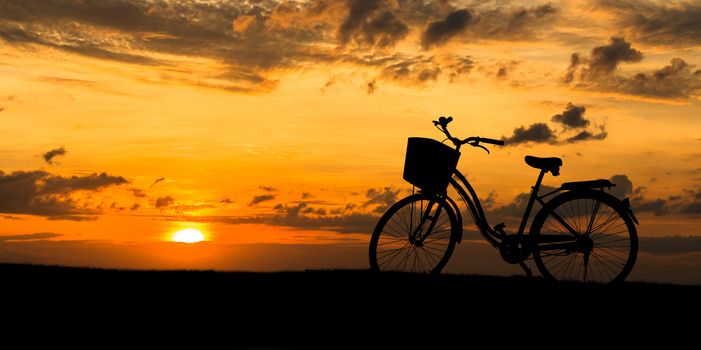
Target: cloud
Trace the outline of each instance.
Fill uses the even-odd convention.
[[[0,171],[0,212],[4,213],[37,215],[53,219],[80,220],[88,219],[85,215],[94,215],[99,213],[98,209],[79,204],[72,196],[79,191],[96,192],[108,187],[129,183],[126,179],[120,176],[114,176],[103,173],[96,173],[84,176],[75,176],[65,177],[38,170],[36,171],[16,171],[8,174]]]
[[[599,133],[593,133],[587,130],[583,130],[572,136],[565,139],[565,143],[573,143],[582,141],[593,140],[604,140],[608,135],[608,131],[607,133],[606,129],[603,125],[599,127]]]
[[[51,164],[53,164],[53,159],[58,156],[62,156],[66,154],[67,153],[66,149],[62,146],[62,147],[50,150],[42,155],[46,163]]]
[[[372,188],[367,190],[366,195],[367,201],[363,203],[363,207],[366,207],[374,205],[379,205],[372,210],[378,213],[382,213],[386,211],[391,205],[397,202],[399,193],[402,191],[391,187],[386,187],[382,189],[376,189]]]
[[[598,133],[584,129],[590,125],[590,121],[584,117],[586,110],[585,106],[579,106],[569,102],[563,112],[550,118],[551,121],[561,125],[565,128],[562,134],[558,135],[546,123],[534,123],[527,127],[523,126],[514,129],[512,136],[508,137],[503,136],[502,138],[507,146],[514,146],[522,144],[533,143],[565,144],[591,140],[604,140],[608,135],[604,124],[598,127]]]
[[[361,57],[348,58],[348,62],[367,67],[380,70],[379,75],[372,79],[376,81],[381,80],[396,83],[405,86],[425,86],[428,82],[436,81],[442,76],[447,76],[450,82],[455,82],[468,76],[476,64],[473,58],[469,56],[460,56],[451,54],[438,56],[431,56],[421,55],[409,56],[397,54],[387,56],[377,55],[369,55]]]
[[[155,204],[156,208],[164,208],[170,206],[174,204],[174,198],[170,196],[164,196],[166,197],[161,197],[157,198]]]
[[[517,224],[522,218],[530,196],[530,192],[522,192],[516,196],[508,203],[501,205],[494,205],[494,198],[492,198],[492,203],[489,208],[485,208],[487,212],[487,217],[499,218],[511,225]],[[541,195],[555,190],[555,187],[545,185],[541,185],[539,192]],[[533,210],[531,216],[535,215],[538,210]],[[513,231],[517,230],[515,227]]]
[[[195,220],[215,221],[230,224],[263,224],[286,227],[292,227],[301,229],[331,231],[339,233],[363,233],[367,234],[371,233],[379,218],[376,214],[359,212],[354,211],[347,207],[330,214],[323,208],[314,208],[304,201],[293,205],[287,204],[279,204],[274,207],[276,214],[245,217],[227,217],[193,218]]]
[[[401,0],[235,1],[168,1],[128,0],[92,1],[70,0],[51,2],[36,0],[7,0],[0,2],[0,39],[14,46],[41,47],[94,58],[141,65],[140,69],[153,71],[148,81],[170,83],[175,82],[241,93],[264,93],[274,90],[285,72],[322,64],[350,63],[365,55],[373,56],[382,55],[415,33],[421,37],[417,45],[432,47],[440,45],[459,35],[469,38],[493,40],[533,40],[538,29],[547,24],[557,11],[551,4],[526,8],[471,4],[471,9],[458,9],[448,1]],[[446,67],[454,63],[425,63],[411,66],[379,67],[385,80],[406,85],[436,80],[440,74],[446,74],[452,81],[469,73],[469,65]],[[181,62],[196,59],[206,63],[194,70]]]
[[[445,19],[433,22],[429,24],[426,30],[422,35],[421,42],[423,48],[427,50],[433,46],[439,46],[444,44],[450,40],[453,37],[465,30],[470,22],[472,16],[467,9],[460,9],[449,14]]]
[[[695,1],[667,2],[655,2],[644,0],[597,0],[596,5],[615,16],[617,25],[629,35],[639,41],[651,44],[681,47],[694,46],[701,44],[701,4]]]
[[[543,123],[535,123],[527,127],[523,126],[515,128],[513,131],[513,135],[509,137],[501,137],[505,140],[505,145],[513,146],[530,142],[535,143],[546,143],[555,144],[557,141],[557,137],[547,124]]]
[[[554,115],[551,119],[551,121],[562,124],[566,128],[583,128],[587,127],[590,123],[590,121],[583,117],[586,110],[585,106],[577,106],[569,102],[566,107],[565,111],[563,113]]]
[[[472,9],[456,9],[449,13],[445,18],[431,22],[422,35],[421,42],[424,49],[443,45],[455,37],[462,37],[468,40],[533,40],[537,38],[538,30],[542,27],[551,25],[558,11],[553,5],[547,4],[531,7],[492,7],[478,6],[480,3],[474,3]]]
[[[267,186],[262,186],[262,185],[258,188],[266,192],[273,192],[277,191],[277,189],[273,187]]]
[[[130,188],[129,191],[136,197],[142,198],[146,197],[146,193],[141,189],[137,188]]]
[[[258,204],[262,202],[269,201],[275,199],[276,197],[275,195],[267,194],[263,194],[265,195],[254,196],[252,200],[249,202],[249,206],[253,206]]]
[[[694,65],[689,64],[681,58],[673,58],[668,65],[658,70],[647,73],[643,72],[627,78],[619,78],[617,87],[618,91],[633,95],[673,99],[676,98],[687,98],[698,95],[701,91],[701,70],[696,69]]]
[[[367,94],[373,94],[376,90],[377,89],[376,80],[372,80],[367,82]]]
[[[22,234],[16,235],[4,235],[0,236],[0,242],[17,241],[26,241],[41,240],[45,240],[65,236],[57,233],[51,233],[45,232],[43,233]]]
[[[152,184],[151,184],[149,188],[152,188],[159,183],[164,181],[166,179],[163,177],[159,178],[158,178],[154,180]]]
[[[641,251],[654,254],[673,254],[688,253],[701,252],[701,236],[673,236],[651,237],[643,236],[639,238],[640,242],[639,246]]]
[[[524,7],[515,7],[507,8],[501,7],[487,8],[478,12],[466,32],[468,38],[475,39],[500,40],[533,40],[538,38],[538,30],[544,27],[552,25],[559,10],[551,4],[545,4],[528,8]]]
[[[624,38],[613,37],[608,45],[596,47],[592,50],[589,57],[583,57],[577,53],[572,54],[569,66],[563,80],[566,84],[572,84],[577,88],[618,93],[628,95],[664,99],[685,99],[698,95],[701,91],[701,70],[679,58],[673,58],[668,65],[660,69],[647,72],[641,72],[631,75],[624,75],[617,70],[619,64],[623,62],[632,63],[642,61],[643,53],[633,48]]]
[[[612,37],[608,45],[599,46],[592,49],[590,55],[588,62],[588,67],[584,74],[587,74],[593,77],[605,75],[612,73],[618,66],[622,62],[640,62],[643,58],[643,54],[639,51],[633,48],[630,43],[619,37]]]
[[[341,45],[345,45],[352,42],[362,46],[368,45],[382,48],[394,46],[397,42],[405,37],[409,33],[409,28],[403,21],[396,17],[385,0],[346,0],[346,4],[348,8],[348,15],[341,24],[338,31],[338,39]]]

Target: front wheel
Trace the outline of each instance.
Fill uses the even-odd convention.
[[[627,212],[627,208],[615,197],[602,191],[574,191],[564,193],[554,198],[538,213],[532,225],[530,235],[535,263],[545,279],[587,282],[589,281],[607,284],[620,283],[629,275],[635,263],[638,250],[638,241],[636,227]]]
[[[419,193],[409,196],[399,201],[389,208],[380,219],[371,237],[369,249],[370,266],[373,271],[390,271],[432,273],[439,273],[447,263],[453,251],[460,230],[454,210],[444,198],[434,195]]]

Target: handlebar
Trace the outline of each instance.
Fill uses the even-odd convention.
[[[468,144],[474,147],[478,147],[483,149],[489,153],[489,150],[485,147],[479,144],[482,143],[497,145],[502,146],[505,144],[504,140],[500,140],[488,138],[476,137],[469,137],[463,140],[453,137],[448,130],[447,126],[453,119],[451,116],[447,117],[441,116],[438,121],[433,121],[434,126],[439,127],[440,125],[440,130],[445,133],[448,139],[452,141],[458,150],[462,144]]]

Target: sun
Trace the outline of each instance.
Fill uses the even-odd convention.
[[[174,242],[189,243],[195,243],[204,241],[205,237],[203,233],[199,230],[191,228],[187,228],[176,232],[173,234],[172,239]]]

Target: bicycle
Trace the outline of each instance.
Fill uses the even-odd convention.
[[[517,232],[507,235],[504,222],[490,227],[480,200],[465,176],[457,168],[461,145],[468,145],[490,151],[482,144],[505,145],[503,140],[478,137],[471,137],[461,140],[452,136],[446,127],[454,118],[441,117],[432,123],[448,137],[441,142],[432,139],[411,137],[408,141],[403,178],[419,190],[393,204],[382,216],[372,234],[369,248],[370,266],[373,271],[393,271],[439,273],[449,261],[456,244],[461,242],[463,234],[462,213],[455,200],[446,194],[449,185],[458,194],[482,236],[497,249],[505,262],[520,265],[528,277],[533,274],[525,262],[531,255],[541,275],[548,280],[590,281],[613,284],[622,282],[631,271],[637,258],[638,242],[636,227],[639,223],[632,210],[628,197],[622,200],[603,190],[616,185],[604,179],[562,183],[560,187],[542,195],[538,194],[544,175],[549,172],[557,177],[563,162],[560,158],[525,157],[525,163],[541,171],[532,190]],[[541,205],[531,224],[527,236],[525,230],[535,201]],[[444,144],[446,140],[452,141],[454,148]]]

